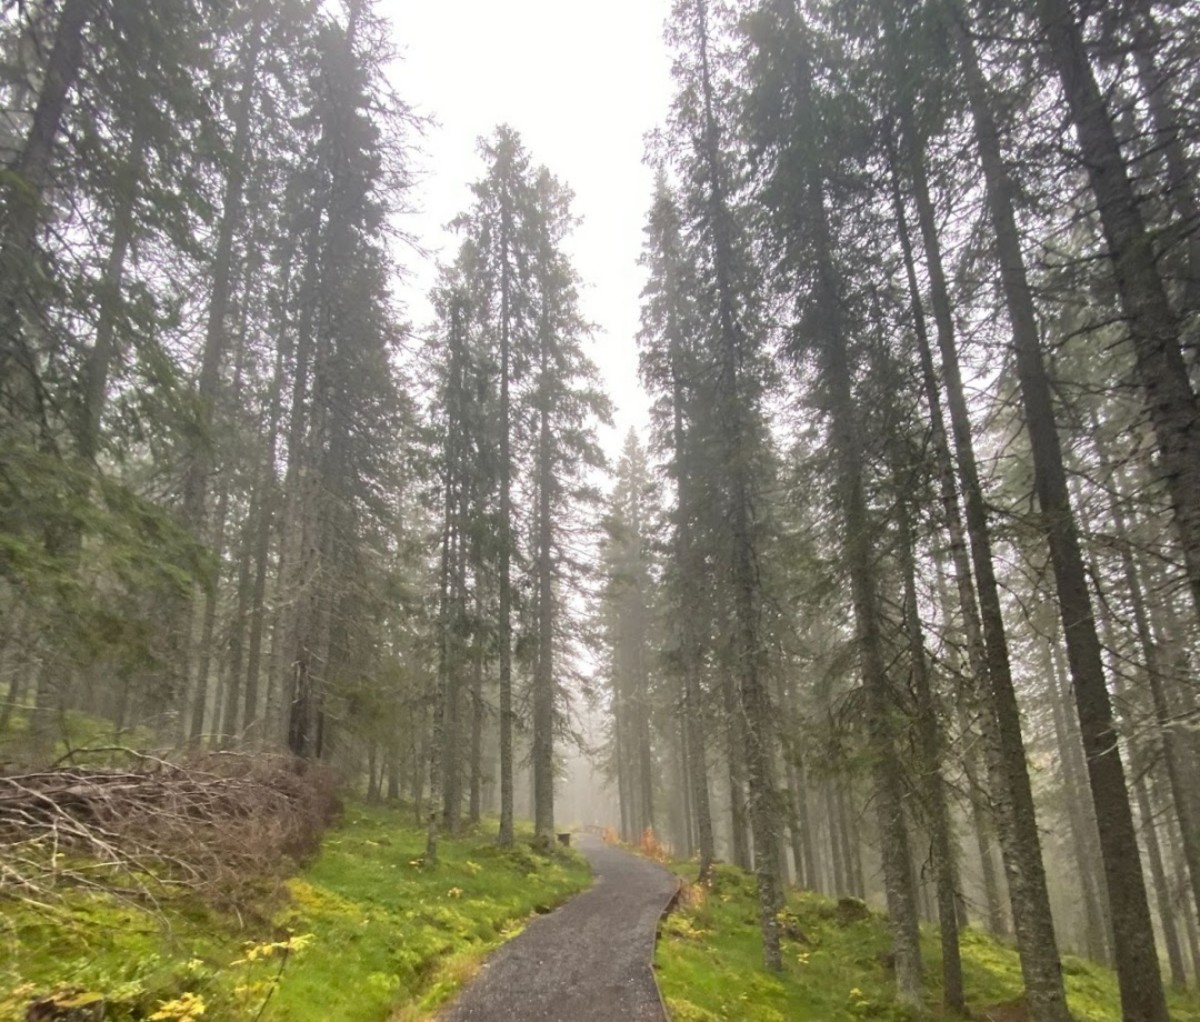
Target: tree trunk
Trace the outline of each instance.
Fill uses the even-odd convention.
[[[834,787],[839,825],[838,831],[844,867],[846,872],[846,891],[852,896],[865,899],[866,894],[865,881],[863,873],[861,851],[862,847],[855,808],[853,804],[853,787],[849,774],[838,774],[834,780]]]
[[[932,207],[923,179],[913,181],[928,255],[939,344],[963,491],[987,660],[987,691],[982,694],[980,719],[987,745],[992,788],[1027,999],[1033,1022],[1069,1022],[1020,722],[1020,715],[1011,675],[1010,658],[992,557],[986,506],[977,471],[946,286],[939,259],[933,259],[936,230]],[[984,85],[966,28],[955,17],[953,26],[966,76],[968,98],[975,118],[977,138],[994,134]]]
[[[1200,978],[1200,929],[1198,929],[1196,916],[1186,903],[1179,905],[1180,914],[1185,932],[1194,980]],[[1182,876],[1183,861],[1176,846],[1173,854],[1173,858],[1176,869],[1177,890],[1183,890],[1186,886],[1186,878]],[[1172,832],[1172,837],[1178,837],[1176,833]]]
[[[966,1011],[958,927],[957,872],[957,848],[953,836],[942,769],[945,742],[933,693],[918,606],[916,579],[916,557],[911,525],[912,490],[897,466],[895,474],[898,499],[899,535],[899,553],[904,579],[904,618],[911,662],[911,676],[914,690],[927,828],[931,843],[942,957],[943,1004],[947,1011],[962,1014]]]
[[[791,737],[794,694],[794,685],[786,685],[781,672],[778,679],[779,692],[778,697],[781,727],[788,731],[781,736],[788,790],[789,833],[797,886],[814,891],[819,889],[812,831],[809,812],[807,784],[800,744]]]
[[[0,430],[7,430],[15,424],[34,423],[40,447],[54,452],[50,415],[40,377],[39,355],[30,345],[23,320],[33,317],[39,304],[36,294],[42,269],[36,241],[46,192],[51,186],[50,169],[69,94],[83,66],[83,32],[94,13],[95,0],[66,0],[60,13],[29,132],[16,159],[7,167],[0,224]],[[56,650],[49,650],[38,676],[30,731],[32,763],[53,759],[54,725],[62,704],[70,669]],[[48,532],[44,542],[53,556],[74,540]]]
[[[226,533],[229,526],[230,480],[224,479],[221,486],[213,529],[212,548],[217,566],[209,588],[205,591],[199,653],[196,670],[196,696],[193,708],[191,739],[193,743],[200,741],[203,730],[202,724],[208,701],[209,685],[214,655],[217,608],[221,595],[221,583],[226,552]],[[237,341],[234,362],[236,367],[231,396],[231,406],[241,408],[244,373],[243,363],[248,330],[249,282],[252,275],[251,265],[246,264],[242,291],[248,296],[242,303],[236,335]],[[222,743],[222,693],[219,686],[212,696],[212,741],[214,745]],[[220,675],[220,657],[218,657],[218,682]]]
[[[500,356],[499,491],[499,560],[498,569],[499,603],[498,614],[499,680],[500,821],[498,839],[500,846],[510,846],[514,841],[512,662],[512,634],[511,549],[513,540],[511,486],[512,470],[510,408],[511,345],[510,330],[510,269],[509,264],[512,224],[512,212],[508,204],[510,197],[505,196],[501,216],[500,262],[501,266]]]
[[[1141,651],[1146,683],[1151,699],[1151,708],[1158,727],[1165,769],[1176,817],[1184,837],[1183,850],[1192,906],[1200,913],[1200,844],[1194,815],[1193,788],[1184,766],[1185,758],[1166,691],[1160,648],[1146,604],[1145,592],[1139,572],[1125,514],[1119,500],[1113,503],[1112,523],[1121,563],[1122,576],[1133,612],[1135,631]],[[1112,473],[1106,452],[1100,451],[1101,466]],[[1112,475],[1112,484],[1120,497],[1122,489],[1118,476]]]
[[[701,89],[703,101],[702,155],[707,171],[707,208],[716,291],[719,344],[718,398],[727,418],[722,427],[729,507],[730,571],[734,614],[733,645],[740,714],[744,720],[749,815],[754,839],[754,854],[764,966],[773,972],[782,969],[778,913],[783,903],[778,883],[778,822],[781,815],[774,775],[772,712],[763,677],[760,626],[759,570],[750,459],[747,417],[752,413],[746,396],[745,365],[750,354],[742,325],[738,320],[734,288],[732,236],[720,165],[721,144],[710,69],[707,0],[696,0]]]
[[[224,694],[224,706],[219,729],[222,736],[222,747],[230,748],[240,733],[241,687],[244,665],[244,639],[247,621],[251,613],[250,609],[254,548],[251,540],[252,528],[262,513],[263,491],[266,485],[262,477],[263,467],[260,462],[256,469],[250,507],[239,543],[239,559],[236,592],[236,603],[230,628],[229,659],[225,669],[226,679]]]
[[[1180,344],[1179,322],[1171,308],[1158,268],[1154,243],[1146,225],[1115,131],[1086,52],[1082,33],[1069,0],[1038,0],[1038,14],[1047,42],[1045,52],[1058,74],[1080,145],[1082,161],[1093,191],[1145,397],[1146,410],[1155,432],[1157,447],[1196,610],[1200,615],[1200,439],[1194,426],[1200,419],[1200,409],[1190,384]],[[1145,994],[1155,1005],[1141,1010],[1159,1011],[1154,993]],[[1134,1012],[1136,1003],[1130,1001],[1125,1008]]]
[[[451,299],[448,343],[449,355],[446,401],[445,471],[446,480],[444,513],[451,543],[445,583],[447,604],[444,617],[446,666],[442,699],[441,789],[443,823],[448,833],[455,834],[460,831],[462,791],[461,693],[468,627],[467,590],[470,475],[471,471],[468,432],[468,354],[465,322],[467,314],[462,298],[455,294]]]
[[[78,455],[87,464],[94,460],[99,449],[102,418],[107,400],[109,377],[113,360],[118,350],[117,323],[120,316],[127,258],[133,239],[135,206],[145,167],[145,130],[140,119],[134,125],[128,157],[119,169],[113,183],[116,200],[111,226],[112,236],[99,297],[99,316],[94,343],[87,357],[83,396],[75,432]]]
[[[482,811],[482,749],[484,709],[483,700],[484,645],[480,630],[482,626],[482,598],[479,592],[481,582],[477,571],[474,611],[475,634],[473,638],[471,683],[470,688],[471,718],[468,811],[468,822],[473,825],[480,823]],[[478,555],[473,544],[473,561],[478,566]]]
[[[438,581],[438,648],[429,750],[430,803],[426,820],[426,834],[425,863],[434,866],[438,860],[439,822],[445,807],[438,802],[443,796],[442,773],[445,755],[445,722],[447,711],[448,674],[451,670],[452,586],[451,579],[454,569],[452,549],[456,539],[454,532],[454,474],[456,467],[450,457],[445,468],[443,520]]]
[[[1186,972],[1162,850],[1158,835],[1157,826],[1144,776],[1139,773],[1134,783],[1134,793],[1140,819],[1142,836],[1145,843],[1161,930],[1168,957],[1172,986],[1181,989],[1186,986]]]
[[[536,542],[537,657],[533,682],[532,762],[534,793],[535,838],[546,850],[554,846],[554,763],[553,744],[555,689],[554,666],[555,623],[552,560],[553,528],[551,519],[553,475],[549,380],[551,352],[547,325],[543,324],[541,332],[540,399],[537,468],[538,505],[537,509]]]
[[[621,707],[619,690],[615,697],[614,708],[614,757],[616,762],[618,795],[618,803],[620,824],[619,828],[621,839],[628,843],[632,842],[634,829],[633,811],[632,782],[629,773],[628,758],[626,754],[627,741],[625,739],[626,726],[625,715]]]
[[[644,633],[639,626],[638,643],[635,654],[635,671],[639,692],[636,726],[637,732],[637,751],[641,791],[640,796],[642,810],[641,829],[654,832],[655,823],[654,810],[654,797],[655,775],[650,726],[652,708],[649,696],[649,673],[645,664],[646,654]]]
[[[379,779],[376,772],[377,752],[377,742],[373,739],[369,739],[367,743],[368,760],[367,765],[367,784],[366,799],[369,804],[376,804],[379,799]]]
[[[288,749],[295,755],[304,756],[308,753],[313,695],[311,673],[312,661],[310,639],[316,614],[314,587],[319,562],[320,540],[316,518],[318,490],[317,468],[312,448],[319,430],[317,402],[310,392],[316,387],[309,374],[321,363],[314,327],[317,315],[315,288],[320,275],[318,265],[320,241],[318,222],[315,218],[310,233],[302,290],[297,299],[302,303],[297,332],[287,445],[287,470],[284,482],[286,509],[280,533],[283,540],[279,560],[279,583],[282,593],[280,620],[275,625],[279,643],[277,669],[281,722],[284,726]]]
[[[1091,960],[1111,964],[1110,941],[1111,925],[1101,906],[1106,897],[1102,877],[1098,876],[1095,868],[1098,857],[1095,818],[1084,812],[1081,802],[1086,799],[1086,771],[1077,730],[1071,728],[1067,720],[1070,711],[1069,681],[1063,677],[1057,656],[1051,654],[1048,643],[1054,641],[1053,637],[1041,645],[1041,672],[1049,686],[1049,696],[1056,742],[1058,748],[1067,809],[1067,822],[1084,911],[1086,951]]]
[[[10,176],[4,192],[3,224],[0,228],[0,400],[8,404],[14,419],[29,418],[32,411],[44,430],[46,426],[46,413],[41,392],[36,356],[27,343],[21,320],[39,271],[35,237],[42,218],[45,193],[50,186],[50,169],[68,98],[84,64],[83,33],[95,12],[96,0],[65,0],[57,23],[30,129],[18,156],[7,169]]]
[[[1115,941],[1114,948],[1123,1009],[1126,1019],[1166,1022],[1167,1013],[1134,827],[1073,511],[1071,506],[1049,384],[1041,352],[1035,313],[1028,285],[1012,203],[1013,188],[1002,160],[998,134],[988,106],[986,87],[964,25],[958,27],[1004,293],[1011,322],[1023,408],[1033,457],[1034,483],[1040,511],[1040,523],[1048,542],[1084,747],[1088,758],[1088,775],[1098,823]]]
[[[220,384],[220,370],[228,345],[228,322],[235,267],[234,241],[237,232],[242,226],[252,100],[262,35],[256,20],[243,39],[242,73],[235,115],[234,140],[212,268],[213,276],[200,369],[196,389],[198,423],[186,438],[185,463],[182,484],[182,517],[195,536],[203,536],[206,530],[208,490],[214,463],[213,422]],[[215,618],[215,601],[220,578],[205,594],[198,650],[199,662],[194,670],[189,741],[195,744],[203,732],[211,655],[212,628]],[[195,593],[178,600],[175,628],[186,628],[194,610]],[[185,641],[177,649],[182,675],[187,677],[194,652]],[[219,542],[225,525],[223,520],[212,527]],[[224,551],[218,546],[215,554],[219,565]],[[219,718],[219,705],[213,712]]]
[[[892,197],[908,286],[924,396],[929,411],[931,439],[963,631],[974,692],[981,691],[988,676],[988,663],[976,593],[972,579],[968,547],[954,471],[953,457],[946,429],[939,384],[921,300],[905,206],[901,194],[897,158],[891,154]],[[954,329],[934,217],[926,179],[924,145],[914,123],[911,109],[905,106],[900,115],[904,130],[925,248],[939,342],[946,365],[947,380],[956,379],[961,390],[954,339]],[[967,454],[973,463],[969,422],[957,421],[956,436],[961,442],[965,436]]]
[[[387,785],[386,798],[389,803],[395,803],[400,799],[402,782],[401,762],[398,738],[394,733],[388,736],[386,743],[387,760],[386,765]]]
[[[978,702],[974,695],[980,691],[978,684],[970,685],[962,684],[962,659],[952,654],[952,670],[958,679],[955,706],[958,728],[958,742],[961,748],[961,763],[966,782],[969,815],[980,865],[980,880],[983,892],[987,930],[994,934],[1003,935],[1008,933],[994,852],[995,827],[989,803],[989,795],[981,778],[979,744],[980,738],[966,704],[977,708]],[[954,624],[943,561],[937,558],[939,600],[947,640],[953,649],[960,637]]]
[[[983,889],[988,930],[994,934],[1003,936],[1009,933],[994,857],[994,822],[984,801],[985,795],[979,776],[979,765],[977,751],[974,745],[975,736],[964,730],[965,739],[970,745],[964,756],[964,771],[970,791],[970,815],[980,861],[981,881]]]
[[[217,605],[220,595],[225,553],[225,533],[228,519],[229,487],[224,484],[219,495],[213,523],[212,551],[217,566],[210,584],[204,594],[198,654],[193,682],[189,731],[189,742],[197,746],[203,738],[210,693],[209,681],[211,673]],[[219,722],[219,701],[213,705],[214,721]]]
[[[829,842],[832,889],[830,893],[838,898],[850,892],[845,878],[846,873],[840,837],[841,821],[832,780],[827,778],[822,785],[825,807],[825,821]]]
[[[849,578],[860,670],[867,702],[866,710],[885,887],[895,963],[896,997],[903,1005],[921,1004],[922,967],[911,855],[903,808],[903,792],[892,712],[891,680],[888,676],[881,632],[870,517],[864,490],[863,449],[853,396],[851,358],[842,321],[834,248],[825,201],[825,183],[818,168],[808,169],[803,189],[808,213],[808,230],[816,275],[814,290],[820,331],[815,340],[826,390],[831,439],[836,459],[836,480],[842,517],[841,544]],[[806,57],[796,60],[794,87],[804,103],[812,96],[811,72]]]
[[[1149,0],[1140,0],[1133,15],[1137,22],[1133,51],[1143,96],[1149,110],[1151,127],[1154,133],[1154,149],[1161,159],[1165,173],[1165,194],[1168,206],[1177,218],[1176,228],[1183,234],[1181,259],[1183,286],[1181,303],[1185,313],[1200,312],[1200,209],[1181,132],[1181,115],[1173,100],[1171,79],[1157,68],[1155,60],[1163,41]]]
[[[686,722],[682,717],[682,713],[687,711],[681,710],[681,718],[678,722],[677,739],[675,743],[678,751],[678,768],[677,783],[680,796],[680,825],[677,831],[680,849],[684,858],[690,859],[695,852],[695,825],[692,801],[690,753],[688,747]]]
[[[752,862],[746,813],[744,765],[739,751],[743,748],[742,723],[738,710],[735,683],[731,671],[722,665],[722,690],[725,719],[726,754],[730,815],[731,850],[733,864],[748,871],[752,868]]]
[[[276,465],[282,410],[282,395],[288,349],[286,324],[283,320],[290,286],[292,255],[289,249],[285,254],[280,292],[279,313],[281,320],[277,334],[275,361],[268,403],[269,407],[265,446],[259,471],[258,515],[255,520],[254,547],[254,573],[246,663],[242,733],[247,739],[254,740],[256,728],[260,727],[259,692],[263,636],[266,620],[266,589],[270,558],[271,532],[278,501],[276,491]]]
[[[691,487],[686,466],[687,437],[684,422],[684,374],[682,344],[677,324],[669,341],[672,394],[672,434],[674,470],[677,490],[677,516],[675,526],[675,553],[682,579],[680,587],[681,669],[683,676],[683,713],[689,764],[688,781],[699,855],[698,883],[708,879],[715,856],[715,850],[707,764],[707,744],[704,724],[701,674],[703,667],[702,641],[697,626],[701,610],[698,605],[699,581],[693,548],[690,519],[692,504]]]
[[[916,1005],[921,1001],[921,966],[911,860],[903,810],[903,795],[891,706],[891,686],[883,653],[871,541],[871,529],[863,487],[861,442],[854,418],[850,363],[838,320],[835,279],[825,225],[818,223],[814,240],[821,277],[822,317],[828,328],[823,341],[824,370],[843,512],[842,545],[849,573],[863,684],[867,699],[867,728],[873,756],[873,772],[885,885],[896,964],[897,997],[902,1003]],[[823,185],[819,182],[809,182],[810,200],[819,221],[824,221]]]
[[[194,530],[199,530],[204,519],[207,490],[212,466],[212,423],[221,367],[228,341],[227,322],[232,295],[235,237],[243,223],[248,150],[259,55],[265,34],[260,28],[266,0],[255,3],[255,15],[244,36],[229,172],[226,181],[213,264],[213,275],[197,390],[199,417],[196,434],[197,438],[188,454],[183,485],[184,518]]]

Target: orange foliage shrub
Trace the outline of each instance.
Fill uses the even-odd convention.
[[[696,883],[683,883],[678,898],[679,903],[688,910],[694,912],[703,909],[708,899],[708,889],[704,884]]]
[[[639,844],[640,851],[646,856],[656,860],[665,862],[670,858],[668,850],[656,837],[652,828],[648,827],[642,833]]]

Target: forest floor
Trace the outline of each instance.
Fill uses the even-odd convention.
[[[578,836],[578,845],[591,864],[598,881],[589,891],[575,897],[555,913],[537,920],[492,955],[477,978],[441,1017],[444,1022],[564,1022],[665,1022],[663,1006],[651,969],[658,923],[680,884],[677,878],[661,866],[587,834]]]
[[[265,880],[223,907],[193,895],[163,896],[154,904],[96,889],[63,885],[52,902],[24,900],[13,892],[0,899],[0,1022],[16,1022],[25,1018],[173,1022],[260,1019],[264,1022],[401,1022],[428,1017],[473,974],[487,953],[521,929],[530,917],[545,913],[591,882],[586,860],[570,850],[538,855],[524,833],[512,849],[496,847],[493,827],[440,842],[438,866],[424,864],[425,830],[415,825],[413,811],[350,804],[337,826],[326,833],[317,858],[282,882]]]
[[[677,881],[654,862],[581,838],[599,881],[594,887],[585,856],[564,848],[541,856],[525,831],[512,849],[496,847],[494,825],[441,841],[438,865],[424,863],[425,834],[411,809],[350,804],[305,865],[243,876],[233,888],[177,891],[162,877],[115,875],[103,863],[52,846],[0,845],[0,1021],[146,1022],[412,1022],[439,1016],[443,1021],[661,1019],[655,974],[672,1022],[844,1022],[867,1018],[924,1022],[940,1015],[901,1010],[892,1003],[887,922],[860,902],[791,891],[785,917],[785,969],[779,976],[762,972],[754,878],[721,863],[707,886],[685,883],[654,944],[656,923]],[[962,942],[968,999],[975,1019],[1019,1019],[1020,971],[1015,951],[1002,941],[968,928]],[[1119,1022],[1119,1003],[1114,974],[1095,963],[1067,955],[1063,962],[1071,1008],[1078,1022]],[[923,934],[928,1005],[938,1004],[940,965],[936,930]],[[211,771],[171,789],[186,811],[210,797]],[[1200,1022],[1200,996],[1172,991],[1171,1010],[1175,1022]],[[90,799],[91,820],[116,805],[107,786]],[[255,830],[251,823],[241,825],[246,863]],[[49,790],[50,781],[26,777],[21,785]],[[695,863],[673,863],[670,869],[686,878]],[[163,786],[172,780],[159,770],[149,782]],[[233,774],[235,787],[255,779]],[[12,882],[21,873],[31,885]]]
[[[777,976],[762,971],[756,888],[753,876],[731,866],[718,863],[709,885],[684,884],[677,904],[663,924],[654,965],[672,1022],[847,1022],[865,1019],[918,1022],[944,1017],[935,1010],[917,1013],[894,1005],[892,975],[888,967],[890,943],[886,919],[855,899],[836,900],[793,889],[788,895],[784,926],[784,971]],[[961,941],[968,1005],[973,1019],[1014,1021],[1025,1017],[1020,1004],[1022,981],[1015,948],[982,932],[968,927]],[[1068,955],[1063,960],[1069,1005],[1077,1022],[1120,1022],[1119,998],[1114,973],[1101,965]],[[939,1005],[941,961],[937,930],[923,928],[922,947],[926,970],[926,1004]],[[1171,1016],[1174,1022],[1200,1022],[1200,999],[1195,992],[1171,992]],[[695,863],[673,866],[680,874],[695,877]]]

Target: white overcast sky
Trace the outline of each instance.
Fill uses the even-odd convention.
[[[615,429],[603,439],[612,456],[628,428],[644,426],[648,401],[638,385],[635,337],[643,273],[637,265],[653,174],[642,162],[644,134],[664,120],[670,100],[669,56],[661,35],[670,0],[382,0],[379,10],[390,18],[402,61],[392,76],[401,96],[420,112],[437,119],[424,142],[423,173],[415,201],[421,210],[407,225],[436,257],[449,262],[457,244],[444,225],[470,203],[469,183],[482,175],[475,141],[503,122],[517,128],[536,164],[544,164],[575,192],[574,212],[582,219],[569,248],[584,283],[583,311],[598,328],[591,350],[615,406]],[[414,326],[424,327],[432,316],[424,297],[436,277],[433,261],[421,266],[408,259],[414,284],[404,292]]]

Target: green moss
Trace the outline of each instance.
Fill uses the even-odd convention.
[[[784,931],[784,971],[776,976],[762,971],[754,877],[721,863],[707,888],[685,888],[685,896],[664,924],[656,956],[657,976],[674,1022],[775,1022],[780,1019],[831,1022],[872,1019],[915,1022],[940,1018],[940,949],[935,929],[922,934],[929,1011],[916,1013],[895,1005],[888,963],[890,943],[886,920],[855,901],[834,901],[808,892],[790,891],[781,921]],[[980,1007],[1011,1000],[1023,992],[1019,962],[1014,948],[988,935],[969,928],[962,936],[963,965],[969,1004],[976,1016]],[[1118,989],[1112,971],[1082,959],[1067,955],[1064,970],[1070,1006],[1077,1022],[1120,1022]],[[1194,994],[1171,994],[1171,1015],[1178,1022],[1200,1022],[1200,1002]]]
[[[342,824],[327,835],[317,860],[273,895],[241,908],[241,921],[194,900],[177,899],[163,903],[161,918],[110,895],[69,890],[53,912],[12,900],[0,903],[0,1022],[24,1019],[24,1006],[36,996],[101,994],[106,999],[105,1019],[141,1020],[174,1001],[180,1018],[187,1018],[185,995],[194,994],[205,1003],[205,1019],[252,1019],[269,992],[271,997],[263,1019],[278,1022],[381,1022],[403,1012],[417,1018],[446,1000],[471,974],[484,954],[516,931],[534,911],[558,903],[590,882],[585,860],[563,849],[545,857],[533,851],[525,834],[514,849],[497,849],[491,831],[457,839],[442,839],[438,866],[423,864],[424,832],[410,825],[411,813],[351,806]]]
[[[0,936],[5,964],[0,974],[0,1021],[24,1019],[25,1005],[33,998],[67,994],[100,994],[106,1003],[105,1019],[143,1019],[163,1003],[191,990],[210,987],[216,964],[226,961],[233,943],[227,924],[213,930],[205,923],[206,911],[192,904],[185,912],[182,902],[165,905],[162,918],[153,917],[141,907],[111,895],[95,892],[68,891],[59,906],[49,908],[18,902],[0,902]]]
[[[511,849],[496,848],[491,834],[440,841],[438,866],[427,866],[423,861],[424,832],[397,824],[395,813],[357,808],[343,830],[325,843],[321,856],[301,877],[289,883],[292,899],[276,921],[287,929],[318,934],[318,941],[303,967],[289,974],[279,990],[271,1018],[289,1022],[383,1018],[400,1004],[415,1004],[429,1010],[443,1002],[470,973],[473,965],[539,907],[558,903],[588,884],[587,863],[571,852],[539,856],[524,839]]]

